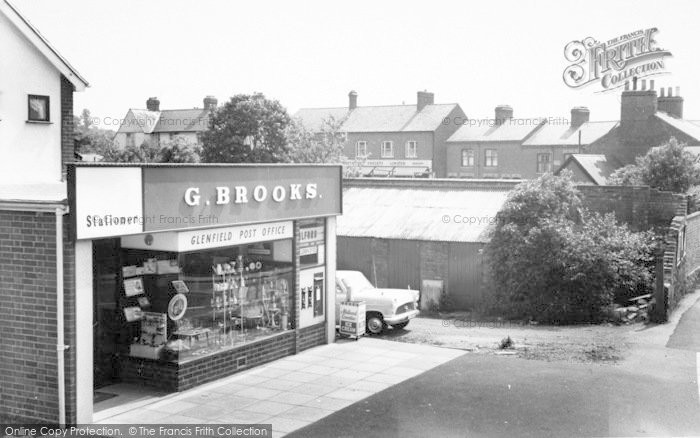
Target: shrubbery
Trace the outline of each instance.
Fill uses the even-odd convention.
[[[590,214],[582,208],[580,195],[571,181],[569,175],[559,176],[546,175],[536,180],[523,183],[512,192],[499,215],[491,240],[487,246],[487,254],[491,269],[491,281],[497,300],[497,307],[508,316],[555,323],[596,322],[604,318],[604,310],[616,300],[646,292],[652,283],[653,237],[650,233],[633,233],[626,226],[617,223],[613,215]]]

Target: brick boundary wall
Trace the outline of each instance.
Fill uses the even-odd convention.
[[[0,357],[0,413],[17,420],[54,422],[58,420],[56,324],[55,214],[2,210],[0,214]],[[64,284],[65,302],[65,345],[75,345],[74,268],[72,243],[65,245]],[[66,362],[66,419],[69,423],[75,421],[75,351],[70,349],[65,354]],[[69,237],[64,235],[65,241],[70,242]]]
[[[678,216],[673,219],[665,236],[664,242],[663,265],[663,278],[665,298],[663,315],[667,318],[686,294],[692,292],[700,283],[700,211],[687,216]],[[685,250],[683,254],[678,255],[679,238],[682,234],[684,230]]]

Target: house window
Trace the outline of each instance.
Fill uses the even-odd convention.
[[[135,147],[135,137],[134,133],[126,133],[126,147]]]
[[[461,154],[462,167],[473,167],[475,164],[475,157],[473,149],[462,149]]]
[[[484,154],[484,166],[487,167],[497,167],[498,165],[498,160],[497,151],[494,149],[485,149]]]
[[[551,153],[537,153],[537,173],[544,173],[551,172],[552,167],[551,158]]]
[[[408,158],[417,158],[417,142],[415,141],[408,141],[406,144],[406,150],[405,157]]]
[[[29,95],[28,98],[28,121],[39,122],[50,122],[50,100],[49,96]]]
[[[356,144],[356,157],[363,157],[367,156],[367,142],[365,141],[358,141]]]
[[[383,143],[382,141],[381,156],[383,158],[393,158],[394,154],[393,149],[393,142],[391,141],[384,141]]]

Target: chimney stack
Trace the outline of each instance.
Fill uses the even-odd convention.
[[[575,107],[571,109],[571,127],[577,127],[589,121],[590,115],[590,110],[586,107]]]
[[[203,99],[204,109],[207,110],[213,110],[217,109],[218,101],[214,96],[208,95]]]
[[[434,104],[434,93],[428,92],[426,90],[422,91],[417,91],[417,111],[421,111],[425,106]]]
[[[641,91],[637,86],[637,79],[635,76],[632,81],[632,90],[627,90],[622,92],[621,101],[621,127],[627,125],[631,127],[634,122],[646,122],[657,110],[657,94],[655,90],[651,89],[646,89],[646,80],[642,81]]]
[[[664,90],[662,86],[660,96],[658,99],[658,110],[664,112],[673,117],[680,119],[683,117],[683,103],[684,99],[680,96],[680,91],[679,87],[676,87],[676,91],[674,96],[672,87],[668,87],[666,96],[664,96]]]
[[[147,105],[146,106],[148,111],[155,111],[155,112],[159,111],[159,108],[160,102],[157,97],[151,97],[146,101]]]
[[[349,110],[353,110],[357,108],[357,104],[358,94],[356,91],[352,90],[348,93],[349,99]]]
[[[513,115],[513,110],[510,106],[506,105],[499,105],[495,107],[495,120],[496,124],[503,124],[507,120],[512,119]]]

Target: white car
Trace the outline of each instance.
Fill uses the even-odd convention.
[[[418,306],[419,292],[414,290],[406,289],[395,289],[375,288],[360,271],[344,271],[336,271],[336,323],[339,323],[340,315],[340,303],[348,299],[348,292],[351,292],[353,301],[364,301],[366,305],[366,328],[368,333],[375,334],[380,334],[387,325],[397,329],[402,329],[408,324],[410,320],[419,314]]]

